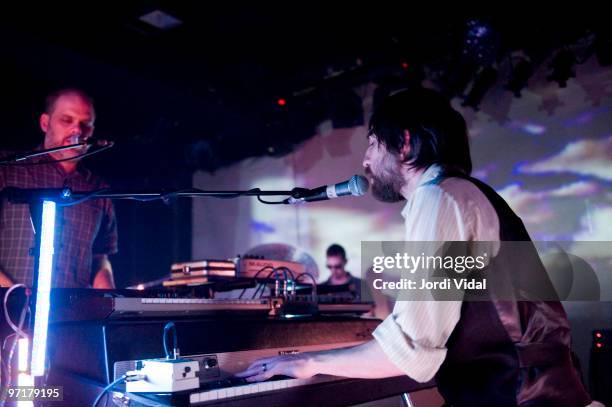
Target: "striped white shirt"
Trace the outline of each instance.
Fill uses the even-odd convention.
[[[405,241],[499,241],[499,220],[493,206],[481,191],[469,181],[459,178],[439,179],[441,168],[435,165],[429,167],[421,176],[417,187],[409,198],[402,212],[405,222],[406,232]],[[447,350],[445,345],[460,318],[461,301],[397,301],[392,312],[377,328],[372,334],[390,360],[414,380],[424,382],[432,379],[445,359]]]

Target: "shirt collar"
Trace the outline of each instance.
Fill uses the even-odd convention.
[[[422,173],[418,185],[419,187],[427,184],[434,183],[442,174],[442,168],[436,164],[432,164]]]
[[[441,177],[442,173],[442,168],[436,164],[431,164],[426,170],[422,172],[417,183],[417,187],[415,190],[424,185],[429,184],[434,184]],[[414,190],[412,194],[407,201],[404,207],[401,212],[401,214],[405,219],[408,215],[408,213],[412,204],[414,195]]]

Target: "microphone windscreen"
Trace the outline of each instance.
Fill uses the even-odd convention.
[[[369,184],[368,180],[364,177],[359,175],[354,175],[349,181],[349,188],[351,195],[356,196],[361,196],[365,194],[368,190]]]

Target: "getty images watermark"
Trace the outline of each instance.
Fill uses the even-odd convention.
[[[554,300],[575,301],[596,301],[612,299],[612,242],[532,242],[518,241],[466,242],[414,242],[362,242],[362,298],[367,299],[379,292],[399,300],[445,300],[480,301],[487,300],[550,301]]]

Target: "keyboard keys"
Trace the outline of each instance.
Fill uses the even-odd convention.
[[[321,376],[309,379],[284,379],[253,383],[249,383],[242,379],[234,377],[207,384],[211,387],[217,387],[210,390],[191,394],[190,399],[191,404],[228,399],[235,397],[246,396],[271,391],[281,391],[289,388],[324,382],[334,379],[330,376]]]

